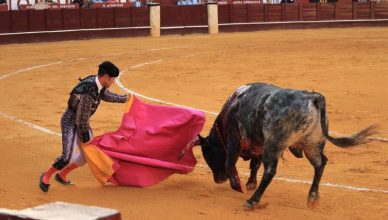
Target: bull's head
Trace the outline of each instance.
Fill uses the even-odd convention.
[[[206,162],[211,169],[213,173],[213,177],[215,182],[218,183],[222,183],[226,181],[227,177],[225,165],[226,157],[226,152],[224,148],[223,147],[211,142],[212,141],[208,138],[210,137],[203,138],[202,136],[198,135],[198,137],[191,141],[185,148],[182,152],[178,160],[182,159],[186,151],[195,146],[200,145],[202,150],[203,156]]]

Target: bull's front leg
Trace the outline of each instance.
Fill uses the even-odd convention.
[[[263,156],[261,155],[257,156],[253,156],[250,161],[250,176],[246,185],[246,189],[248,190],[252,190],[256,189],[257,183],[257,172],[260,167],[260,166],[262,162]]]
[[[268,204],[259,205],[260,200],[262,196],[268,185],[269,185],[276,173],[278,161],[281,154],[282,149],[278,143],[266,143],[265,146],[264,156],[263,157],[264,173],[259,186],[258,188],[249,200],[248,199],[244,205],[249,208],[254,208],[257,204],[259,208],[263,208]]]
[[[238,172],[235,166],[238,158],[238,154],[240,146],[240,145],[239,141],[235,140],[231,140],[227,142],[226,155],[226,165],[225,163],[226,172],[228,176],[230,183],[231,188],[239,192],[243,192],[238,174]]]

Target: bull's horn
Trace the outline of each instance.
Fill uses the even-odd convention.
[[[195,146],[200,145],[201,143],[201,139],[198,137],[196,137],[196,138],[191,141],[191,142],[187,144],[185,148],[182,150],[180,155],[178,159],[179,162],[184,156],[187,151]]]

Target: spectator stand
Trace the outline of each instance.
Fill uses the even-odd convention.
[[[231,4],[229,5],[236,4],[260,4],[267,3],[267,0],[218,0],[218,5],[226,5]]]
[[[9,7],[7,3],[7,0],[0,0],[0,11],[8,11],[9,9]]]
[[[30,0],[17,0],[17,6],[19,10],[36,9],[39,4],[40,3],[41,4],[41,8],[38,9],[75,9],[79,8],[79,4],[72,3],[70,0],[65,0],[64,2],[66,3],[61,3],[61,1],[59,0],[48,0],[40,2],[38,0],[32,1],[30,3]],[[25,2],[25,4],[22,3]]]
[[[309,3],[309,0],[219,0],[217,1],[218,5],[238,5],[257,4],[279,4],[286,3],[290,4],[295,3]]]
[[[91,1],[93,2],[91,6],[93,8],[128,8],[134,6],[136,6],[137,7],[135,3],[130,1],[122,2],[114,0],[95,0]],[[142,4],[141,6],[143,6]]]
[[[178,0],[177,3],[177,5],[196,5],[205,4],[205,1],[203,0]]]
[[[114,8],[118,7],[121,8],[126,8],[134,6],[137,7],[141,7],[146,6],[146,0],[128,0],[124,1],[116,0],[42,0],[47,5],[46,9],[64,9],[71,8],[69,9],[82,8]],[[34,9],[36,8],[35,5],[38,4],[38,0],[17,0],[17,7],[19,10]],[[4,7],[6,6],[1,6],[0,11]],[[5,0],[0,0],[1,1],[7,1]]]

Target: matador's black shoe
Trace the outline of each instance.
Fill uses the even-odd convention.
[[[67,181],[63,180],[63,178],[57,173],[55,176],[55,180],[63,185],[75,185],[69,180]]]
[[[43,177],[45,173],[42,173],[39,180],[39,185],[40,189],[44,192],[48,192],[50,185],[51,184],[45,184],[43,181]]]

